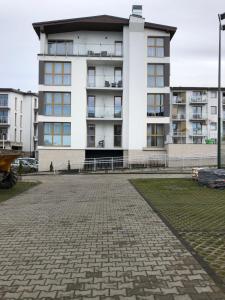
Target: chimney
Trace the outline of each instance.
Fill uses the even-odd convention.
[[[142,5],[133,5],[132,8],[132,15],[137,17],[141,17],[142,19]]]

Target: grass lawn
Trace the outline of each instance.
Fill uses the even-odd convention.
[[[22,193],[35,186],[39,183],[36,182],[19,182],[11,189],[6,190],[0,189],[0,204],[3,200],[4,201],[21,193]]]
[[[145,198],[172,226],[177,232],[195,251],[214,271],[222,280],[225,285],[225,190],[215,190],[204,187],[200,187],[197,183],[187,179],[139,179],[131,181]]]

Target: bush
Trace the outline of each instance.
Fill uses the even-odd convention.
[[[50,172],[53,172],[54,170],[53,164],[51,160],[50,167]]]

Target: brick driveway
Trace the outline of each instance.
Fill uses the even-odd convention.
[[[184,300],[195,299],[225,299],[224,295],[220,291],[202,268],[176,238],[129,183],[126,175],[105,175],[81,176],[45,176],[41,178],[44,183],[23,194],[5,202],[0,205],[0,299],[89,299],[147,299],[151,300],[166,299]]]

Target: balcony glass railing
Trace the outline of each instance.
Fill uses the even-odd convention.
[[[186,104],[186,100],[184,98],[176,96],[173,96],[172,103],[173,104]]]
[[[199,103],[206,104],[207,102],[207,97],[205,96],[192,96],[190,99],[190,103],[194,103],[192,104]]]
[[[122,78],[116,78],[113,76],[101,75],[98,75],[94,76],[88,76],[87,82],[87,86],[90,87],[108,88],[122,88],[123,86]]]
[[[87,117],[90,118],[121,118],[122,116],[122,107],[106,106],[88,106],[87,109]]]
[[[177,120],[185,120],[186,118],[186,114],[184,113],[176,113],[178,114],[174,114],[172,115],[172,119]]]
[[[204,129],[193,129],[190,131],[190,135],[193,136],[207,136],[207,131]]]
[[[49,42],[48,45],[48,49],[46,54],[53,55],[59,55],[64,56],[71,55],[80,56],[101,57],[122,57],[123,55],[123,49],[122,42],[109,43],[86,43],[74,44],[71,42],[67,41],[57,41],[53,42]]]
[[[0,124],[8,124],[8,117],[4,116],[0,116]]]
[[[204,113],[191,113],[190,116],[190,120],[203,120],[207,119],[207,115]]]
[[[110,139],[105,136],[98,136],[98,139],[96,136],[92,135],[88,135],[87,138],[87,147],[92,148],[104,148],[108,149],[110,148],[121,147],[122,145],[122,135],[114,135],[113,140]]]

